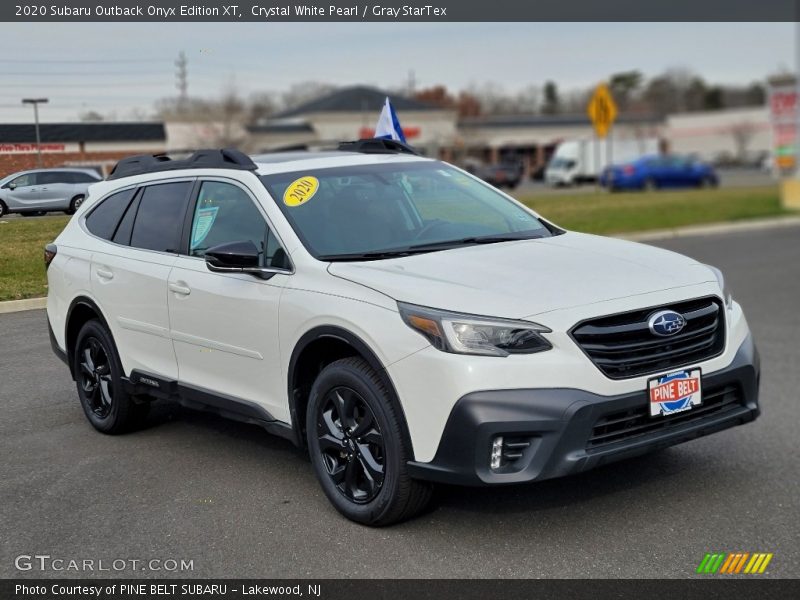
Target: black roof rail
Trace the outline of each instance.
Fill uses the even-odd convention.
[[[163,154],[155,155],[138,155],[125,158],[117,162],[107,178],[109,180],[117,179],[130,176],[156,172],[186,169],[205,168],[213,168],[243,170],[256,170],[257,166],[246,154],[234,149],[202,149],[196,151],[186,159],[178,160],[173,160]]]
[[[420,153],[407,144],[394,140],[382,138],[369,138],[355,141],[340,142],[337,150],[344,151],[374,154],[405,154],[420,155]]]

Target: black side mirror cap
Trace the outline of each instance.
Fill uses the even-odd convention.
[[[223,271],[238,270],[246,270],[259,268],[259,251],[255,244],[250,240],[238,241],[221,244],[208,249],[205,253],[205,260],[210,270],[219,270]]]

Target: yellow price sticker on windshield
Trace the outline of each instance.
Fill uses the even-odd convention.
[[[312,176],[307,176],[298,179],[289,184],[284,193],[283,198],[284,204],[290,207],[295,207],[303,205],[313,197],[319,188],[319,183],[318,179]]]

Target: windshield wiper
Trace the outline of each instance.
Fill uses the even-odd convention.
[[[533,239],[537,239],[542,236],[497,235],[493,236],[473,236],[450,240],[407,246],[407,247],[360,253],[350,253],[326,255],[317,256],[319,260],[331,262],[344,261],[373,260],[401,257],[450,249],[463,246]]]
[[[495,235],[491,236],[473,236],[452,240],[448,240],[410,246],[407,250],[418,251],[431,251],[452,248],[461,246],[483,244],[487,244],[512,241],[517,241],[533,239],[538,239],[542,236],[503,235]]]
[[[320,260],[328,262],[348,261],[369,260],[375,260],[400,257],[433,251],[433,249],[429,250],[419,250],[408,248],[395,249],[380,251],[376,251],[361,253],[349,253],[326,255],[321,255],[317,257]]]

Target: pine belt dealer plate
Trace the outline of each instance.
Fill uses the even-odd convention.
[[[687,411],[702,404],[702,392],[701,369],[682,370],[653,378],[648,381],[648,393],[651,417],[659,417]]]

